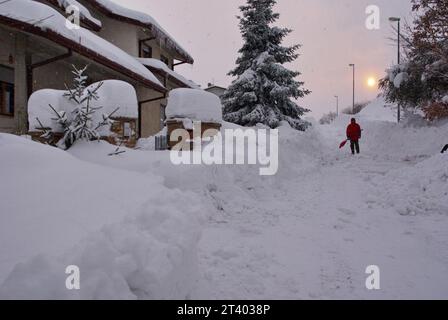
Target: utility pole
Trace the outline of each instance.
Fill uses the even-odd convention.
[[[338,117],[339,113],[339,96],[335,95],[336,101],[336,114]]]
[[[400,43],[401,39],[401,18],[397,17],[390,17],[389,20],[391,22],[397,22],[398,25],[397,28],[398,37],[397,42],[398,46],[397,55],[397,60],[398,66],[401,62],[401,56],[400,51],[401,47]],[[399,124],[401,120],[401,106],[398,102],[398,107],[397,120]]]
[[[350,64],[349,66],[353,68],[353,100],[352,109],[352,113],[355,114],[355,64]]]

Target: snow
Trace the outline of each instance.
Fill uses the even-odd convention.
[[[342,114],[330,125],[314,125],[305,132],[296,131],[286,124],[279,128],[279,170],[276,176],[260,176],[256,166],[176,166],[171,163],[169,152],[125,149],[126,153],[112,157],[106,155],[115,147],[104,142],[76,143],[68,153],[6,134],[0,134],[0,173],[4,182],[0,187],[0,194],[9,200],[0,202],[0,298],[118,298],[261,299],[446,299],[448,294],[448,179],[448,154],[439,154],[448,134],[448,124],[439,123],[431,126],[407,126],[389,121],[383,114],[382,103],[378,100],[356,117],[362,128],[361,155],[352,157],[348,149],[338,150],[351,116]],[[81,269],[81,292],[65,291],[65,266],[76,263]],[[381,291],[370,291],[365,288],[366,266],[377,265],[381,271]],[[224,122],[222,130],[241,127]]]
[[[390,104],[385,101],[384,97],[380,96],[367,105],[357,116],[367,120],[373,121],[375,120],[380,121],[397,122],[396,107]]]
[[[97,123],[102,121],[102,114],[106,115],[110,114],[119,108],[113,115],[113,117],[122,117],[136,119],[138,118],[138,102],[136,93],[133,86],[125,82],[117,80],[106,80],[97,92],[99,100],[92,100],[90,104],[92,108],[101,108],[93,115],[92,122]],[[64,95],[67,91],[48,89],[43,89],[33,93],[30,98],[28,104],[28,108],[29,122],[31,131],[36,131],[40,126],[37,117],[45,127],[51,128],[54,132],[60,132],[62,128],[57,123],[54,119],[55,117],[54,111],[49,107],[49,103],[57,112],[64,111],[70,117],[71,113],[77,106],[75,102],[69,100]],[[85,92],[90,91],[97,87],[99,83],[94,83],[85,89]],[[101,133],[105,135],[109,133],[109,127],[105,127]]]
[[[197,89],[189,89],[181,88],[170,91],[166,111],[166,115],[168,119],[185,118],[199,121],[221,123],[222,121],[222,106],[219,98],[215,95],[206,91]]]
[[[447,103],[448,105],[448,95],[447,95],[443,97],[442,100],[443,103]]]
[[[80,13],[81,17],[88,20],[94,24],[99,27],[103,27],[101,21],[93,17],[88,9],[76,0],[57,0],[58,3],[60,7],[61,7],[65,10],[70,6],[74,6],[78,8]]]
[[[186,57],[191,61],[193,61],[193,59],[187,51],[165,30],[161,26],[153,17],[148,14],[130,9],[125,7],[121,6],[113,1],[107,0],[92,0],[95,2],[106,8],[111,12],[115,14],[123,17],[132,19],[140,22],[144,24],[148,24],[153,26],[152,31],[156,32],[156,36],[161,36],[167,39],[169,44],[175,48],[181,54]]]
[[[396,88],[400,88],[403,82],[407,81],[408,77],[409,77],[407,73],[406,72],[402,72],[398,74],[397,74],[394,79],[393,81],[394,85]]]
[[[0,187],[1,196],[10,200],[0,202],[0,298],[67,299],[186,299],[194,281],[197,265],[196,256],[199,237],[200,215],[204,210],[196,195],[164,187],[162,178],[148,172],[144,175],[125,170],[119,170],[82,161],[63,151],[10,135],[0,134],[0,158],[3,165],[0,171],[3,182]],[[80,267],[81,273],[81,291],[68,291],[65,287],[65,267],[75,264]],[[99,155],[112,151],[115,147],[102,142],[92,144],[78,145],[79,149],[97,150]]]
[[[160,70],[165,73],[169,74],[169,75],[183,83],[189,87],[195,89],[199,89],[200,87],[192,81],[187,79],[181,75],[176,72],[172,70],[163,62],[157,59],[151,58],[136,58],[139,62],[146,66],[147,66]]]
[[[81,27],[80,29],[70,29],[66,27],[66,18],[50,7],[41,3],[29,0],[15,0],[2,3],[0,7],[0,15],[19,21],[34,25],[45,31],[50,30],[62,36],[67,39],[75,42],[110,60],[115,62],[127,69],[156,84],[161,87],[164,87],[150,71],[128,54],[114,45],[98,36],[88,30]]]

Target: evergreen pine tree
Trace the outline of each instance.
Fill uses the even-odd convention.
[[[292,30],[285,28],[281,28],[271,25],[279,19],[279,14],[272,11],[277,0],[247,0],[247,4],[240,7],[243,16],[238,18],[240,22],[240,28],[244,42],[243,46],[239,51],[240,55],[236,62],[237,67],[228,74],[237,77],[225,93],[223,97],[224,110],[223,111],[224,120],[244,126],[253,126],[259,123],[265,124],[272,128],[278,127],[282,121],[287,121],[294,129],[305,130],[310,124],[301,118],[308,110],[297,105],[293,99],[301,98],[310,93],[308,90],[302,88],[304,83],[295,79],[301,73],[289,70],[282,65],[294,61],[298,56],[297,51],[301,45],[286,47],[281,45],[283,40]]]

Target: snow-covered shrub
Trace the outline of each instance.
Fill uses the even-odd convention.
[[[100,132],[101,128],[112,125],[113,121],[111,117],[115,115],[119,109],[118,107],[109,113],[103,114],[100,119],[94,114],[103,107],[94,107],[94,101],[99,101],[99,92],[104,83],[103,81],[88,87],[86,84],[89,77],[84,74],[87,68],[78,69],[73,65],[74,83],[74,87],[70,88],[66,85],[67,91],[63,93],[63,97],[72,105],[72,110],[61,110],[60,106],[56,106],[49,103],[48,106],[52,113],[52,118],[50,119],[56,123],[59,130],[55,131],[62,131],[63,135],[62,139],[58,142],[58,146],[64,149],[70,148],[76,140],[88,140],[99,139],[101,136]],[[54,131],[50,124],[43,123],[38,114],[34,119],[39,124],[33,129],[43,131],[42,138],[49,139],[54,135]],[[30,98],[30,105],[33,106],[33,100]]]
[[[333,112],[331,112],[329,113],[324,115],[319,121],[320,125],[329,124],[334,121],[337,117],[337,113]]]
[[[433,103],[428,105],[422,108],[425,114],[426,119],[431,120],[429,121],[438,120],[444,118],[448,118],[448,103],[440,102],[435,102]]]

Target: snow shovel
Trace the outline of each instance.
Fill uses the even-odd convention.
[[[346,145],[349,140],[350,139],[348,139],[344,141],[340,144],[339,148],[341,149]]]

